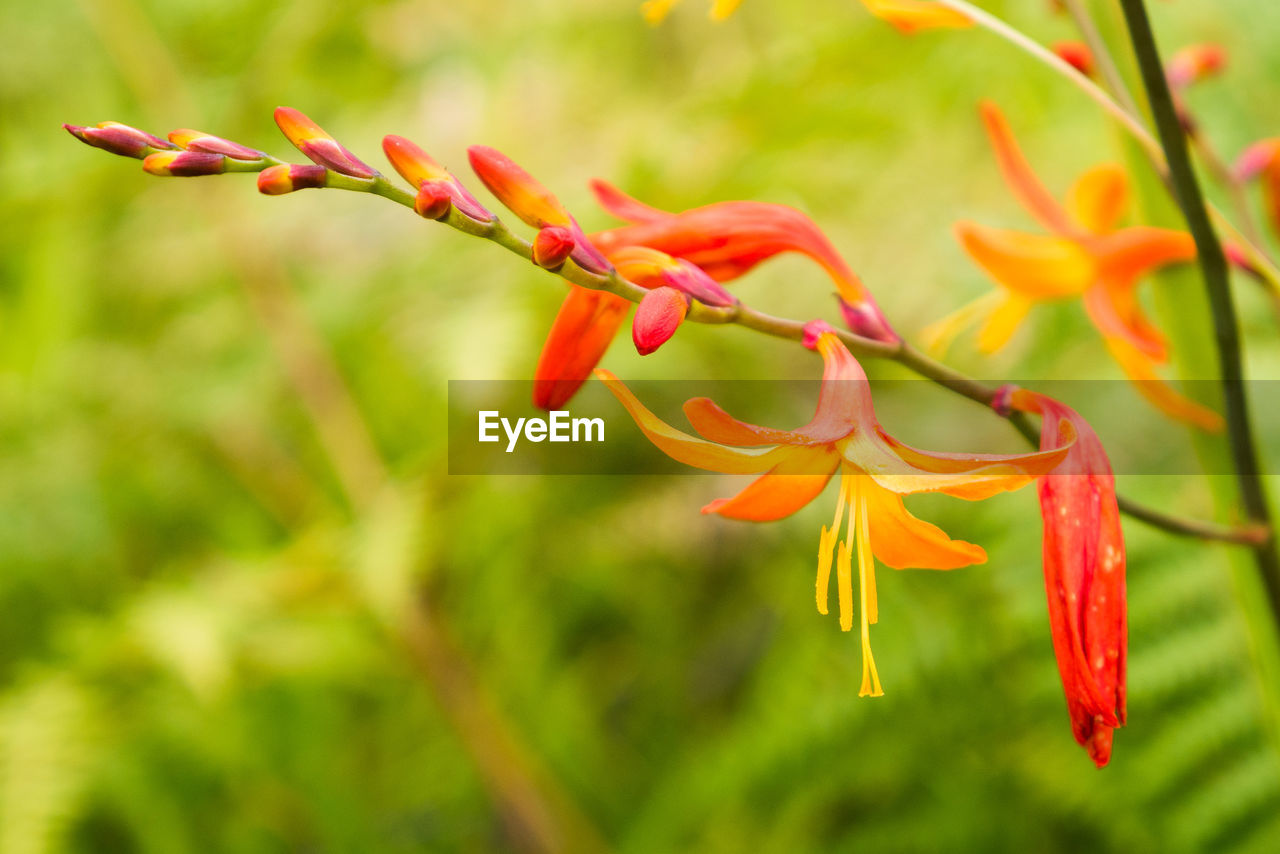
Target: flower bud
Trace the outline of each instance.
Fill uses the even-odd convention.
[[[685,259],[678,259],[658,250],[643,246],[627,246],[611,254],[608,259],[615,265],[622,276],[646,288],[671,287],[708,305],[720,307],[732,306],[738,301],[698,266]]]
[[[1236,161],[1234,169],[1237,178],[1242,181],[1250,180],[1280,162],[1280,138],[1273,138],[1254,143],[1247,148]]]
[[[281,195],[307,188],[323,188],[326,184],[328,170],[319,165],[282,164],[267,168],[260,173],[257,181],[259,192],[268,195]]]
[[[1095,63],[1093,55],[1088,46],[1082,42],[1076,41],[1062,41],[1054,44],[1052,50],[1057,56],[1069,64],[1086,77],[1092,77],[1095,69]]]
[[[445,181],[424,181],[421,186],[415,198],[415,211],[422,217],[433,220],[437,220],[445,218],[453,206],[453,199]]]
[[[348,176],[363,179],[371,179],[378,173],[356,157],[303,113],[293,108],[278,107],[274,115],[278,126],[291,143],[316,164]]]
[[[1176,89],[1184,88],[1220,73],[1226,62],[1226,54],[1221,46],[1213,44],[1201,44],[1186,47],[1176,52],[1167,64],[1167,77],[1171,86]]]
[[[532,252],[534,264],[549,270],[558,270],[570,256],[576,244],[573,234],[569,229],[558,226],[550,226],[540,229],[533,242]]]
[[[237,160],[248,161],[262,160],[267,157],[265,153],[213,135],[189,129],[179,129],[168,134],[169,141],[186,151],[220,154]]]
[[[868,300],[854,303],[837,296],[841,313],[847,327],[858,336],[888,343],[896,343],[900,340],[889,324],[876,304]]]
[[[86,127],[63,124],[64,129],[86,144],[100,148],[114,154],[141,159],[157,151],[172,150],[177,147],[168,142],[143,131],[115,122],[104,122],[94,127]]]
[[[652,353],[673,336],[685,317],[689,307],[688,297],[673,287],[664,286],[649,291],[639,303],[633,322],[633,341],[638,353],[643,356]]]
[[[389,135],[383,138],[383,150],[388,160],[399,174],[419,193],[415,208],[420,215],[432,219],[440,219],[447,215],[450,206],[474,221],[481,223],[491,223],[494,218],[456,178],[418,146],[406,138],[394,135]],[[428,184],[432,185],[432,190],[426,190]]]
[[[143,162],[143,169],[150,174],[165,177],[187,177],[220,174],[226,171],[226,160],[225,155],[201,152],[179,151],[163,151],[148,155]]]

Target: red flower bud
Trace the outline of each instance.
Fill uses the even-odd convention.
[[[415,211],[421,216],[428,219],[439,220],[447,216],[453,205],[453,197],[444,181],[429,180],[422,183],[415,199]]]
[[[852,332],[862,337],[895,344],[899,339],[876,304],[869,300],[850,302],[837,295],[840,309],[846,325]]]
[[[688,297],[675,288],[665,286],[649,291],[639,303],[633,322],[633,342],[639,354],[643,356],[652,353],[673,336],[685,317],[689,307]]]
[[[266,168],[259,175],[257,184],[260,192],[267,195],[281,195],[307,188],[321,188],[326,186],[328,170],[318,165],[283,164]]]
[[[143,162],[143,169],[148,173],[159,176],[187,177],[220,174],[226,171],[226,159],[224,155],[200,152],[178,151],[164,151],[148,155]]]
[[[175,146],[164,140],[135,128],[115,122],[104,122],[94,127],[86,127],[63,124],[64,129],[86,144],[100,148],[114,154],[141,159],[156,151],[173,150]]]
[[[1087,77],[1092,77],[1095,69],[1095,61],[1092,53],[1085,43],[1077,41],[1062,41],[1055,43],[1052,47],[1053,52],[1083,75]]]
[[[1167,77],[1171,86],[1176,89],[1183,88],[1220,73],[1226,63],[1226,54],[1221,46],[1213,44],[1201,44],[1186,47],[1178,51],[1172,56],[1167,65]]]
[[[448,214],[449,206],[440,207],[446,201],[464,215],[480,224],[493,222],[493,217],[456,178],[412,141],[396,135],[389,135],[383,138],[383,150],[388,160],[399,174],[420,193],[416,207],[419,214],[430,219],[439,219]],[[428,184],[434,185],[430,191],[423,192]],[[447,199],[440,199],[440,192],[447,194]]]
[[[219,154],[242,161],[253,161],[266,159],[265,153],[213,135],[189,129],[179,129],[168,134],[170,142],[188,151]]]
[[[569,229],[559,226],[549,226],[539,230],[533,242],[532,253],[534,264],[549,270],[558,270],[569,257],[576,245],[573,234]]]
[[[291,143],[316,164],[348,176],[363,179],[371,179],[378,173],[356,157],[303,113],[293,108],[278,107],[274,115],[278,126]]]

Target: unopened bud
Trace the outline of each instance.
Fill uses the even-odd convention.
[[[453,206],[453,199],[445,182],[437,181],[425,181],[421,186],[415,198],[415,211],[421,216],[428,219],[437,220],[446,217]]]
[[[1053,45],[1052,50],[1060,58],[1069,64],[1086,77],[1092,77],[1095,69],[1095,63],[1093,55],[1088,46],[1082,42],[1076,41],[1062,41]]]
[[[252,161],[266,159],[265,153],[226,139],[190,129],[179,129],[168,134],[169,141],[188,151],[220,154],[237,160]]]
[[[843,318],[847,327],[858,336],[896,345],[900,340],[874,302],[864,301],[853,303],[837,296]]]
[[[173,150],[177,148],[163,139],[129,126],[115,122],[104,122],[94,127],[86,127],[63,124],[64,129],[86,144],[102,149],[114,154],[141,159],[157,151]]]
[[[664,286],[649,291],[639,303],[633,322],[633,343],[641,356],[651,354],[672,337],[686,316],[689,306],[688,298],[676,288]]]
[[[376,171],[360,160],[304,114],[294,108],[278,107],[273,115],[281,130],[291,143],[316,164],[348,176],[363,179],[371,179],[377,175]]]
[[[1167,67],[1167,77],[1172,88],[1183,88],[1218,74],[1226,65],[1226,53],[1221,46],[1214,44],[1201,44],[1186,47],[1176,52],[1169,61]]]
[[[266,168],[259,175],[257,183],[260,192],[267,195],[281,195],[307,188],[323,188],[326,184],[328,170],[319,165],[283,164]]]
[[[809,349],[816,349],[819,340],[823,334],[830,333],[835,334],[835,330],[828,322],[821,320],[814,320],[804,324],[802,342],[805,347]]]
[[[548,270],[558,270],[570,256],[576,245],[573,234],[569,229],[558,226],[549,226],[539,230],[533,242],[532,254],[534,263]]]
[[[165,177],[187,177],[220,174],[226,171],[226,159],[223,155],[200,152],[178,151],[164,151],[148,155],[143,162],[143,169],[150,174]]]

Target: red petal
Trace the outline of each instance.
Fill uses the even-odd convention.
[[[566,297],[545,342],[535,373],[534,404],[546,410],[561,408],[572,397],[589,376],[604,354],[631,306],[629,301],[613,294],[574,286]]]

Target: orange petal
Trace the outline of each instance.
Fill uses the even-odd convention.
[[[1194,260],[1197,254],[1193,238],[1185,232],[1147,226],[1135,226],[1117,231],[1100,238],[1094,244],[1103,277],[1126,283],[1136,281],[1156,269],[1169,264]]]
[[[796,431],[812,442],[833,442],[857,431],[865,432],[877,428],[869,381],[861,366],[835,334],[826,331],[817,337],[816,348],[824,358],[824,372],[814,417],[808,424]]]
[[[650,206],[628,195],[609,183],[600,179],[593,179],[589,185],[599,205],[607,212],[617,218],[630,223],[641,223],[662,221],[674,215],[670,213]]]
[[[892,24],[902,32],[909,34],[925,29],[936,28],[965,28],[973,25],[972,19],[962,13],[927,0],[862,0],[864,6],[874,15]]]
[[[778,430],[748,423],[734,418],[708,398],[693,398],[684,403],[684,412],[696,432],[708,440],[720,444],[741,447],[747,447],[778,444],[799,444],[807,440],[797,431]]]
[[[900,494],[939,492],[967,500],[981,500],[1001,492],[1016,490],[1057,467],[1067,456],[1070,444],[1065,442],[1063,447],[1019,455],[965,454],[942,453],[917,449],[895,439],[878,426],[873,436],[860,435],[843,446],[842,450],[849,463],[871,475],[880,486]]]
[[[981,547],[964,541],[953,540],[940,528],[915,517],[907,511],[900,496],[879,486],[864,482],[859,493],[867,503],[867,508],[871,547],[876,558],[891,568],[953,569],[985,562],[987,555]]]
[[[1109,336],[1105,341],[1109,351],[1124,371],[1137,386],[1140,393],[1159,409],[1174,418],[1213,433],[1221,432],[1224,426],[1223,418],[1217,413],[1179,393],[1156,372],[1156,362],[1123,338]]]
[[[630,301],[614,294],[573,286],[564,301],[546,340],[535,371],[534,404],[544,409],[551,410],[563,407],[589,376],[604,354],[631,307]]]
[[[1113,229],[1128,203],[1129,188],[1127,176],[1119,165],[1111,164],[1102,164],[1091,169],[1082,175],[1069,190],[1067,205],[1072,219],[1088,232],[1102,234]]]
[[[1091,320],[1104,336],[1123,339],[1156,362],[1166,362],[1168,357],[1167,346],[1164,336],[1147,318],[1137,298],[1136,287],[1131,284],[1104,282],[1086,291],[1083,302]]]
[[[713,513],[730,518],[748,521],[773,521],[790,515],[806,505],[821,493],[838,467],[838,457],[829,446],[795,447],[776,466],[753,482],[732,498],[715,500],[703,508],[702,513]]]
[[[984,101],[980,106],[981,116],[990,141],[996,155],[1002,175],[1015,196],[1035,219],[1044,227],[1059,234],[1072,234],[1075,230],[1073,224],[1062,207],[1043,185],[1026,160],[1004,116],[992,101]]]
[[[780,463],[796,449],[789,446],[780,446],[768,449],[738,449],[726,447],[691,436],[665,423],[645,407],[616,376],[604,369],[597,369],[593,372],[619,400],[648,439],[672,459],[698,468],[730,474],[750,474],[768,471]]]
[[[967,222],[960,222],[955,225],[956,236],[969,256],[1001,285],[1024,296],[1040,300],[1079,295],[1096,280],[1098,269],[1093,257],[1076,242],[1066,238],[990,228]]]

